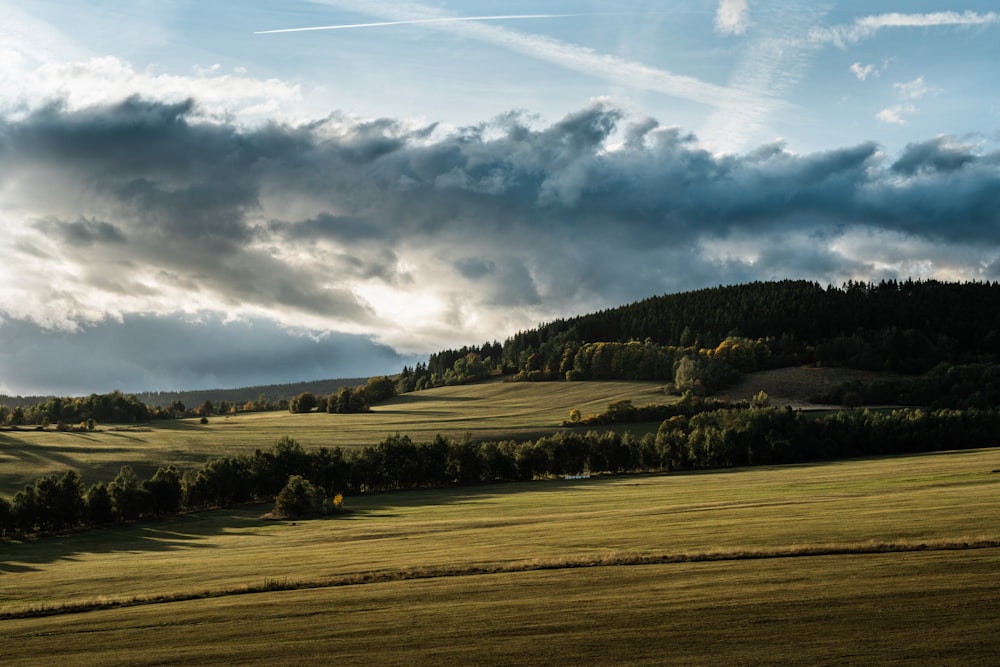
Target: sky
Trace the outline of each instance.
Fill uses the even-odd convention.
[[[757,280],[806,279],[825,285],[892,278],[1000,280],[1000,9],[985,1],[814,2],[810,0],[566,1],[198,0],[0,2],[0,393],[26,395],[218,388],[395,373],[439,350],[499,340],[538,324],[667,293]]]

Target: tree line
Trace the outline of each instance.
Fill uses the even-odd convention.
[[[553,322],[513,335],[503,344],[502,365],[526,375],[534,373],[555,379],[565,367],[566,352],[585,344],[643,342],[666,347],[712,349],[731,336],[766,341],[773,367],[815,363],[915,374],[926,371],[943,362],[958,363],[1000,362],[1000,284],[983,282],[949,283],[934,281],[883,281],[877,284],[854,282],[824,288],[815,282],[785,280],[724,286],[651,298],[620,307]]]
[[[52,425],[61,425],[66,428],[76,425],[97,422],[135,423],[148,421],[152,418],[162,416],[132,395],[125,395],[118,391],[105,394],[92,394],[86,397],[70,398],[54,397],[27,407],[19,405],[9,408],[5,405],[0,405],[0,424],[15,426],[33,424],[45,426]]]
[[[343,414],[365,412],[372,406],[396,395],[397,391],[396,383],[389,376],[371,377],[365,384],[360,384],[353,388],[343,386],[336,394],[324,395],[317,395],[307,391],[300,394],[292,399],[288,404],[288,410],[293,413],[307,413],[315,411]]]
[[[688,399],[662,421],[655,436],[568,429],[533,440],[474,441],[440,436],[420,444],[401,434],[389,436],[377,445],[346,451],[336,447],[306,451],[295,441],[284,437],[270,450],[212,459],[196,470],[183,473],[173,466],[161,467],[151,478],[142,480],[126,464],[112,481],[98,481],[87,487],[76,471],[47,475],[24,487],[10,501],[0,497],[0,535],[8,538],[165,515],[176,512],[258,501],[272,501],[281,494],[316,511],[338,509],[345,495],[408,489],[435,488],[548,478],[563,475],[684,470],[780,464],[882,454],[896,454],[992,446],[1000,425],[1000,412],[997,408],[960,410],[946,409],[848,410],[822,415],[768,406],[765,399],[744,406]],[[611,404],[609,412],[625,415],[631,406]]]
[[[337,384],[339,391],[326,395],[305,391],[289,400],[284,398],[272,402],[263,392],[255,399],[239,403],[231,403],[226,400],[213,401],[209,399],[194,407],[187,407],[179,399],[163,406],[149,406],[133,394],[126,395],[119,391],[76,398],[66,397],[51,397],[29,406],[16,405],[9,407],[0,403],[0,425],[15,427],[35,425],[45,428],[52,426],[59,430],[93,430],[98,423],[135,424],[153,420],[219,416],[249,412],[288,410],[292,412],[309,412],[315,410],[344,413],[366,411],[370,406],[396,395],[396,380],[387,376],[379,376],[353,387]]]
[[[1000,405],[1000,364],[988,363],[954,365],[940,364],[926,373],[918,376],[900,376],[867,382],[855,381],[843,383],[832,389],[811,398],[811,402],[837,404],[849,407],[884,404],[926,406],[932,409],[957,409],[984,408]]]
[[[315,394],[335,394],[343,387],[352,387],[365,382],[367,378],[342,378],[278,384],[259,385],[236,388],[177,391],[157,391],[135,392],[137,398],[152,408],[159,407],[163,408],[180,403],[189,406],[200,406],[207,401],[216,406],[223,405],[241,411],[285,410],[292,397],[304,392],[311,392]],[[226,414],[226,410],[219,410],[217,414]]]
[[[30,405],[15,404],[12,408],[0,403],[0,425],[15,427],[35,425],[47,428],[51,426],[59,430],[93,430],[97,423],[136,424],[155,420],[213,416],[255,411],[287,410],[290,404],[286,398],[273,403],[262,394],[258,399],[236,404],[223,400],[216,402],[207,399],[197,406],[188,408],[179,400],[163,406],[149,406],[133,394],[124,394],[118,390],[105,394],[93,394],[83,397],[50,397]]]

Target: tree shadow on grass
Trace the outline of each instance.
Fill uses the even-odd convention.
[[[480,502],[486,498],[510,496],[522,493],[554,493],[587,488],[597,492],[609,486],[634,485],[655,480],[668,481],[672,479],[682,485],[687,478],[714,476],[739,476],[778,470],[793,474],[795,470],[839,465],[861,461],[971,453],[982,449],[908,454],[887,454],[856,458],[824,459],[791,463],[719,468],[617,473],[596,473],[584,478],[555,478],[489,483],[476,485],[421,489],[391,490],[346,498],[347,512],[332,518],[364,519],[368,516],[395,516],[387,512],[404,507],[455,505]]]
[[[87,554],[168,552],[205,548],[219,548],[210,539],[225,534],[277,538],[277,533],[268,532],[265,527],[276,523],[260,519],[272,506],[269,502],[205,511],[166,518],[43,537],[23,543],[0,542],[0,582],[3,575],[40,570],[42,565],[63,560],[75,560]],[[524,493],[555,493],[586,488],[598,492],[610,485],[629,484],[666,477],[676,479],[678,483],[692,476],[748,474],[753,472],[780,469],[791,472],[796,469],[841,464],[849,459],[839,459],[779,465],[704,470],[598,475],[583,479],[550,479],[431,489],[390,491],[347,497],[345,513],[296,521],[303,524],[314,521],[368,521],[401,516],[407,508],[460,505]],[[935,456],[954,452],[929,452],[918,456]],[[881,459],[912,455],[891,455],[865,458]],[[964,450],[960,453],[970,453],[978,450]]]
[[[61,561],[73,561],[90,554],[131,553],[135,554],[177,552],[192,549],[213,549],[219,547],[211,542],[211,538],[229,533],[250,537],[261,537],[267,534],[253,529],[262,525],[260,517],[269,505],[249,505],[175,516],[162,519],[107,526],[41,537],[21,542],[0,542],[0,582],[2,575],[41,570],[40,566]]]
[[[667,473],[637,473],[633,475],[614,475],[594,476],[583,479],[567,479],[559,478],[524,481],[500,482],[477,485],[408,490],[388,491],[350,497],[345,500],[346,513],[332,516],[331,520],[352,519],[363,519],[369,516],[390,517],[399,515],[388,513],[403,507],[453,506],[480,502],[488,498],[500,498],[525,493],[564,492],[571,489],[592,488],[597,491],[604,486],[618,483],[630,477],[649,478]]]
[[[78,460],[64,452],[66,448],[50,444],[35,444],[0,433],[0,453],[14,457],[20,461],[31,464],[38,465],[43,463],[50,464],[56,464],[67,469],[75,468],[78,464]],[[117,451],[125,451],[123,448]]]
[[[5,433],[0,433],[0,482],[0,495],[11,496],[24,485],[34,483],[38,478],[51,474],[61,474],[72,469],[79,472],[87,485],[99,481],[110,482],[124,463],[129,464],[141,477],[151,477],[161,463],[142,458],[142,450],[130,445],[127,440],[121,444],[107,444],[109,440],[100,440],[88,433],[54,433],[52,439],[45,442],[27,441]],[[179,450],[172,453],[170,462],[180,467],[196,469],[204,465],[210,455],[203,452]],[[133,438],[115,433],[114,438]]]

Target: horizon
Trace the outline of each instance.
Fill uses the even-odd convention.
[[[297,379],[285,382],[232,386],[185,387],[176,389],[150,389],[128,390],[116,387],[104,392],[85,392],[73,395],[59,394],[35,394],[13,395],[0,391],[0,399],[7,398],[24,400],[57,397],[66,398],[82,398],[95,393],[104,394],[118,393],[137,396],[161,394],[189,394],[231,392],[246,390],[261,390],[271,387],[294,387],[298,385],[310,385],[348,380],[360,384],[373,377],[385,377],[396,378],[409,364],[404,365],[392,371],[372,375],[349,377],[345,376],[304,379]],[[934,278],[927,280],[910,278],[898,279],[886,279],[877,283],[861,281],[846,282],[838,286],[830,284],[823,285],[815,281],[797,280],[792,277],[780,280],[770,281],[752,281],[755,283],[807,282],[822,290],[847,290],[852,284],[872,286],[914,283],[918,285],[927,282],[935,282]],[[703,290],[724,289],[749,285],[751,282],[722,285],[707,286],[698,290],[649,295],[624,304],[613,305],[608,309],[613,310],[630,307],[651,299],[687,294]],[[1000,286],[1000,281],[935,281],[945,285],[967,285],[972,284]],[[595,312],[573,314],[562,319],[570,320],[589,317],[597,313]],[[555,321],[541,322],[527,331],[552,325]],[[428,363],[429,357],[415,360],[413,366]],[[522,333],[527,330],[520,330],[500,343],[505,344],[518,333]],[[451,349],[477,345],[471,342]],[[433,354],[446,350],[436,350]]]
[[[191,391],[394,374],[437,351],[506,338],[540,323],[714,285],[795,278],[826,285],[905,278],[969,281],[1000,280],[1000,87],[992,65],[1000,59],[1000,15],[989,2],[920,1],[901,12],[891,3],[720,0],[699,6],[552,2],[366,2],[347,0],[122,6],[42,0],[27,7],[0,0],[7,19],[0,33],[0,230],[0,393],[14,396]]]

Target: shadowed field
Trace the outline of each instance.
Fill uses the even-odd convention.
[[[807,409],[837,406],[818,406],[810,402],[812,398],[829,392],[841,385],[849,382],[860,381],[868,383],[898,377],[892,374],[846,368],[802,366],[782,368],[746,374],[734,385],[720,392],[721,397],[734,401],[749,401],[757,392],[764,391],[770,398],[771,404],[779,406],[790,405],[796,408]]]
[[[981,552],[900,554],[562,570],[397,582],[340,588],[278,592],[39,619],[3,622],[5,664],[48,665],[57,660],[71,665],[178,664],[281,665],[285,664],[406,665],[420,664],[555,665],[605,664],[690,665],[814,665],[818,664],[895,665],[987,665],[1000,648],[995,629],[995,608],[1000,595],[996,577],[997,554]]]
[[[1000,594],[1000,548],[961,548],[1000,539],[995,518],[1000,484],[1000,449],[961,452],[707,473],[596,478],[348,498],[349,516],[292,523],[260,521],[264,506],[241,508],[0,546],[1,613],[57,611],[64,604],[146,603],[135,607],[0,621],[3,664],[131,664],[186,664],[196,660],[226,664],[301,664],[321,657],[347,664],[602,664],[985,664],[1000,648],[994,628]],[[615,563],[666,555],[711,555],[717,560],[621,566]],[[880,554],[880,545],[905,547]]]

